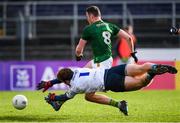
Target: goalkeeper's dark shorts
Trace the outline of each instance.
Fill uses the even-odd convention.
[[[125,87],[124,83],[126,74],[125,72],[126,64],[122,64],[124,65],[119,65],[106,70],[105,69],[104,81],[105,87],[105,91],[112,90],[110,91],[117,92],[121,92],[125,91]]]

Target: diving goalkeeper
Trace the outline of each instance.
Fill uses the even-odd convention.
[[[69,68],[64,68],[59,71],[58,70],[57,78],[59,81],[64,83],[69,86],[69,90],[65,93],[60,95],[56,95],[53,93],[49,93],[49,95],[44,99],[57,111],[61,108],[62,104],[66,101],[73,98],[76,94],[85,93],[89,93],[101,91],[102,92],[107,91],[120,92],[133,91],[138,90],[148,85],[151,81],[156,75],[160,75],[166,73],[176,74],[178,70],[174,67],[168,65],[164,65],[149,63],[145,63],[141,65],[133,64],[125,64],[113,67],[109,69],[99,68],[94,69],[84,68],[71,69]],[[101,99],[99,99],[96,103],[113,106],[119,109],[124,115],[128,115],[128,109],[126,100],[116,101],[104,95]],[[48,90],[47,89],[53,85],[49,82],[47,82],[41,81],[37,86],[37,90],[44,89]],[[136,77],[140,75],[142,75],[141,77],[137,78]]]

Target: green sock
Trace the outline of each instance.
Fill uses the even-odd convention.
[[[118,108],[119,106],[119,102],[116,101],[112,99],[110,99],[109,105],[113,106]]]

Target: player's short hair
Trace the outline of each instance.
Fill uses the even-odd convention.
[[[60,70],[57,75],[58,80],[65,82],[63,81],[67,80],[71,80],[72,77],[74,72],[70,69],[68,68],[64,68]]]
[[[100,9],[96,6],[91,6],[87,8],[86,11],[88,14],[91,14],[95,16],[96,17],[101,16],[101,14]]]

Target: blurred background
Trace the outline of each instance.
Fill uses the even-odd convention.
[[[0,75],[1,73],[0,81],[4,83],[0,90],[34,89],[35,83],[43,79],[51,79],[55,77],[54,75],[59,67],[70,66],[83,66],[86,62],[88,60],[92,59],[92,51],[89,43],[87,46],[84,53],[84,61],[76,63],[75,58],[75,48],[81,35],[83,29],[87,24],[85,13],[86,7],[91,5],[95,5],[99,7],[102,13],[103,20],[111,22],[117,25],[121,28],[131,25],[134,29],[134,33],[137,39],[136,46],[138,52],[138,56],[141,62],[150,61],[170,64],[179,67],[180,53],[180,36],[174,36],[169,34],[169,28],[173,26],[178,27],[180,26],[180,0],[110,0],[112,1],[104,0],[81,0],[75,1],[63,0],[65,1],[58,0],[50,1],[42,0],[44,1],[26,0],[17,1],[11,0],[4,0],[0,2],[0,68],[1,66]],[[178,87],[177,82],[179,79],[179,75],[175,76],[166,77],[166,81],[173,84],[161,87],[164,89],[174,89]],[[114,51],[117,42],[113,41],[113,52]],[[21,84],[16,84],[19,80]],[[157,83],[155,86],[160,87]],[[27,84],[22,85],[23,82]],[[160,82],[165,80],[159,80]]]
[[[66,0],[62,1],[29,1],[23,0],[18,2],[13,1],[8,1],[0,2],[0,59],[3,60],[53,60],[66,59],[70,60],[74,59],[74,55],[75,47],[78,42],[82,32],[82,30],[87,24],[85,13],[86,7],[93,5],[97,5],[102,12],[102,18],[107,21],[112,22],[116,24],[122,28],[130,24],[134,27],[134,32],[137,38],[137,48],[180,48],[180,40],[179,36],[173,36],[169,34],[169,28],[172,26],[180,26],[180,0],[120,0],[112,1],[96,0],[88,1],[84,0],[76,1],[70,1]],[[89,44],[85,52],[85,59],[91,59],[91,50]]]

